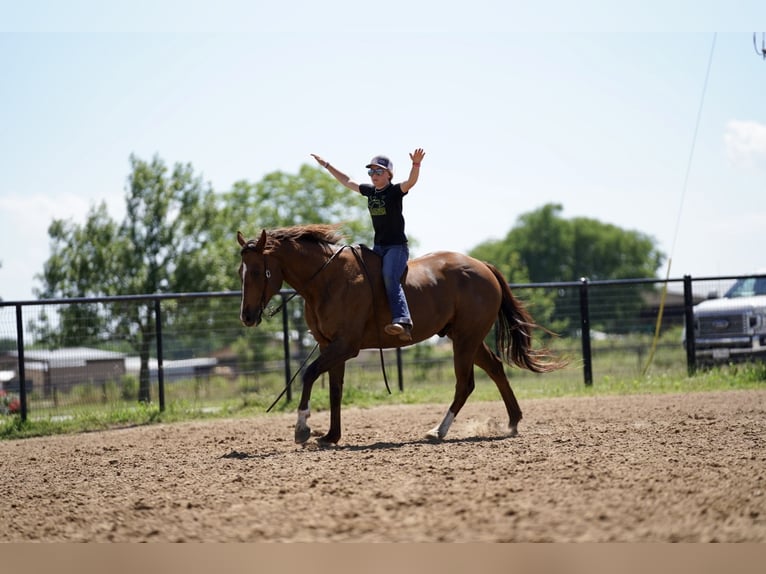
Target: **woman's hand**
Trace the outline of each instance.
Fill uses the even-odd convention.
[[[329,162],[328,162],[318,155],[311,153],[313,154],[309,154],[319,163],[319,165],[325,168],[327,168],[329,164]]]
[[[413,164],[420,164],[425,155],[425,153],[423,149],[418,147],[415,151],[409,154]]]

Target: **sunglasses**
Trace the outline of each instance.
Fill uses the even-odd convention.
[[[377,169],[370,169],[368,170],[368,174],[369,176],[376,175],[381,175],[385,173],[387,171],[384,169],[379,168]]]

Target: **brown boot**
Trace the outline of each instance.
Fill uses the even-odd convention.
[[[396,323],[392,323],[384,327],[384,331],[388,334],[394,336],[398,336],[400,340],[407,341],[412,341],[411,329],[412,331],[412,326],[408,324]]]

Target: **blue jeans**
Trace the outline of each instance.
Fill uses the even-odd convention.
[[[406,269],[409,255],[408,245],[381,245],[375,244],[372,250],[382,257],[382,273],[387,296],[392,315],[392,323],[399,323],[413,325],[405,295],[401,282],[402,277]]]

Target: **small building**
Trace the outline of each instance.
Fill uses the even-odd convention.
[[[163,378],[164,382],[170,382],[182,380],[209,379],[218,363],[217,358],[211,358],[202,357],[198,358],[194,358],[175,360],[163,360]],[[125,367],[127,373],[138,377],[140,373],[140,357],[133,356],[125,358]],[[150,380],[153,384],[158,381],[158,362],[156,358],[149,358],[149,368]]]
[[[76,347],[51,350],[29,350],[24,352],[24,368],[28,391],[34,390],[42,392],[45,397],[50,396],[53,391],[68,391],[79,384],[101,384],[112,381],[118,382],[126,372],[125,365],[125,354],[84,347]],[[18,367],[18,351],[10,351],[0,356],[0,371],[13,371],[14,375],[4,386],[8,390],[18,391],[19,384]]]

